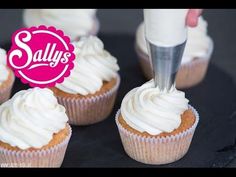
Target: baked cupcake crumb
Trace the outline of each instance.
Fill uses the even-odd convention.
[[[188,108],[181,116],[181,123],[179,127],[173,131],[169,133],[165,132],[163,132],[157,135],[150,135],[149,133],[145,132],[141,132],[135,129],[128,125],[124,119],[120,113],[118,120],[122,127],[131,132],[138,135],[146,137],[165,137],[173,135],[176,135],[184,131],[185,131],[192,126],[195,122],[196,118],[193,112],[189,109]]]
[[[9,87],[10,84],[11,86],[14,79],[14,75],[12,71],[8,68],[7,67],[8,72],[8,76],[6,80],[1,83],[3,84],[0,84],[0,89],[4,89],[8,87]]]
[[[117,82],[117,78],[113,78],[111,81],[107,82],[108,81],[103,81],[103,85],[102,85],[101,89],[93,94],[89,94],[85,96],[80,94],[75,94],[67,93],[55,87],[49,88],[54,92],[55,96],[67,97],[74,98],[88,98],[103,94],[104,93],[108,91],[113,88],[116,84]]]
[[[69,133],[70,133],[69,129],[70,129],[69,125],[67,124],[65,128],[59,131],[58,133],[54,134],[52,140],[46,145],[41,148],[32,148],[34,147],[24,150],[19,149],[21,148],[15,147],[14,147],[8,144],[9,143],[5,143],[1,141],[0,142],[0,147],[10,150],[21,151],[31,151],[38,150],[47,149],[59,144],[68,137]]]

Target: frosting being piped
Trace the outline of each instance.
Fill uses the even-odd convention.
[[[181,114],[188,109],[188,104],[189,100],[185,98],[185,93],[176,89],[176,88],[172,87],[170,91],[166,92],[160,91],[158,87],[155,87],[153,79],[151,80],[141,86],[136,88],[127,93],[122,102],[121,107],[121,114],[125,121],[133,128],[141,132],[146,132],[152,135],[157,135],[163,132],[171,132],[180,126],[181,122]]]

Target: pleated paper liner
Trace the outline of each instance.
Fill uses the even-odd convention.
[[[184,156],[187,152],[191,143],[194,132],[197,125],[199,121],[199,115],[193,107],[189,105],[189,109],[191,109],[194,114],[196,119],[194,124],[188,129],[178,134],[165,137],[147,137],[141,136],[127,130],[119,123],[118,118],[120,114],[120,109],[116,115],[116,124],[117,124],[121,139],[125,152],[133,159],[141,163],[157,165],[170,163],[178,160]]]
[[[176,77],[176,87],[179,88],[188,88],[196,85],[201,82],[204,78],[206,74],[208,66],[213,50],[213,42],[210,38],[210,43],[209,48],[205,56],[204,56],[200,58],[198,57],[193,59],[192,61],[182,64],[181,65]],[[143,52],[136,44],[135,49],[139,59],[140,65],[144,75],[147,79],[151,79],[153,77],[153,73],[150,61],[148,55]]]
[[[8,69],[9,73],[9,78],[7,79],[10,79],[9,83],[7,83],[7,85],[2,88],[1,87],[0,85],[0,104],[1,104],[8,100],[10,97],[12,89],[15,79],[15,78],[14,74],[12,70]]]
[[[35,167],[53,167],[55,168],[60,167],[63,161],[67,147],[69,141],[72,133],[72,130],[68,123],[67,125],[68,129],[69,129],[69,133],[67,137],[60,143],[54,146],[47,149],[37,150],[31,150],[33,151],[25,150],[18,150],[20,151],[13,150],[9,150],[2,147],[0,147],[0,166],[3,167],[30,167],[28,168]]]
[[[65,97],[61,97],[57,95],[58,102],[63,105],[66,109],[66,112],[69,118],[69,123],[72,125],[88,125],[96,123],[101,121],[108,117],[112,110],[113,109],[117,93],[120,83],[120,77],[121,76],[117,75],[117,80],[115,86],[106,92],[101,94],[86,98],[77,98]]]

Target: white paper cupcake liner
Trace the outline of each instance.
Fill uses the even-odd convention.
[[[209,62],[213,51],[214,45],[214,44],[211,38],[209,38],[209,48],[205,56],[199,57],[197,57],[193,60],[189,62],[182,64],[181,65],[176,77],[176,87],[179,88],[188,88],[198,84],[199,83],[203,80],[206,74]],[[148,55],[143,52],[142,51],[136,44],[135,47],[136,52],[138,56],[141,68],[144,74],[147,79],[151,79],[153,77],[153,73],[150,61]]]
[[[63,161],[67,147],[69,141],[72,133],[72,130],[68,123],[69,131],[69,133],[67,137],[60,143],[54,146],[47,149],[37,150],[31,150],[33,151],[27,150],[18,150],[20,151],[13,150],[9,150],[2,147],[0,147],[0,167],[26,167],[30,168],[34,167],[44,167],[48,168],[49,167],[53,167],[55,168],[60,167]]]
[[[13,71],[12,72],[9,68],[9,72],[11,77],[10,78],[11,80],[9,84],[10,85],[6,85],[8,86],[1,89],[0,90],[0,104],[1,104],[8,100],[10,97],[12,89],[15,79],[15,77]]]
[[[61,97],[57,95],[56,96],[58,100],[59,103],[63,105],[66,109],[66,112],[69,118],[69,123],[72,125],[88,125],[96,123],[101,121],[108,117],[112,110],[114,105],[117,93],[120,83],[120,77],[121,76],[117,75],[117,80],[115,86],[106,92],[101,94],[86,98],[87,97],[81,98]]]
[[[170,163],[178,160],[184,156],[187,152],[189,148],[196,127],[199,121],[199,115],[193,107],[189,105],[189,107],[193,112],[196,118],[195,123],[188,129],[183,132],[173,135],[165,137],[147,137],[141,136],[127,130],[119,123],[118,119],[120,115],[120,109],[116,115],[116,124],[117,124],[121,139],[125,152],[133,159],[139,162],[156,165]]]

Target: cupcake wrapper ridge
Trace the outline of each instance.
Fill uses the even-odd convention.
[[[116,115],[116,122],[120,135],[123,146],[125,151],[131,158],[135,160],[146,164],[150,164],[157,165],[170,163],[178,160],[184,156],[187,152],[189,148],[196,127],[199,121],[199,115],[193,107],[189,105],[189,107],[193,112],[196,118],[195,123],[188,129],[178,134],[165,137],[151,137],[141,136],[133,133],[122,127],[118,120],[120,113],[120,109]]]
[[[120,83],[120,77],[121,76],[117,75],[117,81],[114,87],[112,88],[108,91],[99,95],[93,96],[92,97],[79,99],[75,98],[64,97],[56,96],[58,100],[59,103],[63,105],[66,109],[67,114],[69,118],[69,123],[72,125],[88,125],[96,123],[101,121],[108,117],[112,110],[114,105],[117,93]]]
[[[69,129],[69,133],[67,137],[60,143],[54,146],[47,149],[37,150],[31,150],[33,151],[27,150],[22,150],[18,151],[14,150],[10,150],[0,147],[0,167],[25,167],[29,168],[36,167],[52,167],[56,168],[60,167],[63,161],[67,147],[69,141],[72,133],[72,128],[68,125]]]

